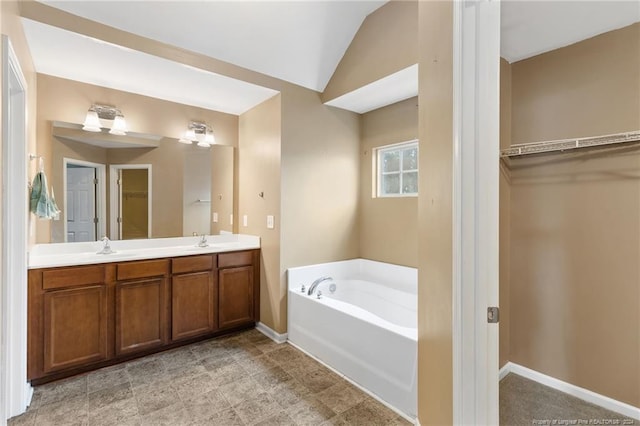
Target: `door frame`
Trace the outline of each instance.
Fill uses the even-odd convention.
[[[498,373],[498,324],[487,324],[487,307],[498,306],[499,283],[498,278],[499,164],[500,0],[477,0],[466,2],[453,2],[453,89],[454,93],[453,232],[453,424],[499,424]]]
[[[119,173],[118,170],[129,169],[146,169],[148,172],[148,229],[147,238],[151,238],[152,232],[152,164],[113,164],[109,166],[110,213],[110,239],[115,240],[121,239],[121,231],[117,220],[119,214],[114,214],[114,212],[119,211],[119,201],[120,193],[117,182]]]
[[[26,185],[28,181],[27,172],[27,84],[19,62],[8,36],[2,34],[2,187],[2,260],[0,290],[0,407],[1,421],[23,413],[31,400],[33,390],[27,380],[27,264],[28,220],[29,215],[27,189]]]
[[[64,190],[63,199],[64,242],[67,242],[67,231],[68,233],[67,222],[68,203],[67,196],[67,167],[69,164],[93,168],[95,169],[98,182],[96,186],[95,203],[95,213],[98,220],[96,231],[96,240],[107,234],[106,233],[106,165],[98,163],[91,162],[64,157],[63,160],[63,186]]]

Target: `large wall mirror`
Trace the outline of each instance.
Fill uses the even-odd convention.
[[[179,143],[176,139],[162,136],[128,132],[126,136],[112,135],[105,130],[101,132],[85,132],[80,124],[55,121],[51,123],[51,137],[52,169],[48,171],[57,202],[62,212],[51,224],[51,242],[97,241],[104,235],[112,239],[126,239],[172,237],[233,232],[234,150],[233,146],[213,145],[208,148]]]

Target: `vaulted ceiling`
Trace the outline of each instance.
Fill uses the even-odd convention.
[[[48,5],[96,22],[220,60],[317,91],[323,91],[366,16],[386,3],[386,0],[250,1],[77,1],[42,1]],[[97,40],[41,23],[24,19],[25,30],[37,72],[239,115],[273,95],[273,90]],[[640,21],[640,1],[502,1],[502,56],[512,62],[577,42],[596,35]],[[384,80],[370,90],[363,87],[346,108],[361,112],[381,106],[386,101],[375,96],[385,90]],[[404,98],[417,94],[417,79],[413,71],[391,77],[389,83],[402,88]],[[390,96],[388,103],[399,97]]]

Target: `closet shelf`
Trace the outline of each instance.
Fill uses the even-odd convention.
[[[564,151],[581,148],[593,147],[634,142],[640,142],[640,130],[636,131],[592,137],[568,139],[539,142],[520,144],[513,145],[509,148],[500,151],[500,158],[517,157],[532,154],[548,153],[558,151]]]

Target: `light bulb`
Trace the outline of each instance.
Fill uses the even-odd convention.
[[[83,130],[91,132],[101,132],[100,120],[96,111],[92,106],[87,113],[85,120],[83,124]]]
[[[214,144],[215,144],[215,138],[212,132],[208,132],[205,137],[205,142],[211,145]]]
[[[190,141],[195,141],[196,139],[195,131],[192,129],[188,129],[185,133],[185,139],[192,140]]]
[[[119,135],[126,135],[126,122],[123,116],[123,115],[120,114],[115,117],[112,128],[109,132],[110,134]]]

